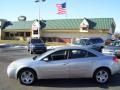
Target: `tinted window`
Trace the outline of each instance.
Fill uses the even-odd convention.
[[[88,40],[94,44],[101,43],[105,42],[100,38],[97,38],[93,39]]]
[[[66,50],[63,50],[55,52],[54,53],[49,56],[48,55],[49,60],[62,60],[67,59],[67,51]]]
[[[96,55],[90,52],[88,52],[87,57],[96,57]]]
[[[99,41],[97,42],[99,43],[103,43],[104,41],[100,38],[99,38],[95,40]]]
[[[72,59],[79,58],[84,58],[91,57],[95,57],[97,56],[92,53],[85,50],[71,50],[70,58]]]
[[[84,58],[87,54],[88,53],[84,50],[71,50],[71,53],[70,58],[74,59],[75,58]]]
[[[89,39],[82,39],[75,41],[74,45],[75,44],[80,45],[89,45],[90,44],[88,40]]]
[[[31,43],[43,43],[42,40],[38,39],[31,39]]]

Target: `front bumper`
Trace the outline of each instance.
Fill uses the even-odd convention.
[[[8,77],[13,79],[17,79],[16,70],[15,68],[8,67],[7,69],[7,73]]]
[[[43,52],[47,51],[46,47],[34,47],[32,51],[35,52]]]

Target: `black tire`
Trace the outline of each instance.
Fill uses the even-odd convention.
[[[24,69],[20,71],[19,74],[18,78],[19,78],[20,83],[26,85],[30,85],[34,83],[36,81],[37,77],[36,73],[32,70],[30,69]]]
[[[100,47],[99,52],[102,52],[102,49],[105,47],[101,46],[103,47]]]
[[[28,52],[31,50],[27,49]]]
[[[30,54],[33,54],[33,52],[30,48],[29,52],[30,50]]]
[[[111,77],[110,72],[109,70],[105,68],[101,68],[101,69],[96,70],[93,77],[96,82],[100,84],[102,84],[107,83],[110,79],[110,75]]]

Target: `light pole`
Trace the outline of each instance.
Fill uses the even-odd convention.
[[[41,28],[40,23],[40,18],[41,14],[40,16],[41,11],[40,13],[41,7],[41,1],[44,2],[47,0],[37,0],[34,2],[38,3],[38,15],[39,13],[38,21],[38,25],[39,23],[38,28],[38,38],[40,38],[40,26]]]

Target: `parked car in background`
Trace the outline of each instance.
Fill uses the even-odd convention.
[[[104,47],[104,40],[102,38],[98,37],[92,37],[90,38],[83,38],[76,40],[73,44],[73,45],[82,46],[80,47],[90,48],[98,51],[101,52],[103,47]]]
[[[27,50],[32,54],[35,52],[36,54],[36,52],[40,52],[41,53],[46,52],[47,49],[45,44],[42,39],[39,39],[33,38],[31,39],[30,39],[27,46]]]
[[[102,53],[106,55],[110,55],[114,56],[115,55],[119,55],[120,57],[120,40],[115,40],[117,41],[113,41],[110,45],[106,45],[102,50]]]
[[[74,46],[65,46],[67,47],[63,47],[55,48],[44,53],[39,56],[32,57],[16,60],[18,61],[14,61],[8,66],[7,71],[7,73],[8,77],[16,79],[19,79],[22,84],[28,85],[34,83],[35,80],[40,79],[44,79],[63,78],[93,78],[96,82],[101,84],[105,83],[110,80],[111,75],[118,73],[120,69],[120,60],[115,57],[110,56],[106,56],[99,52],[91,49],[82,48]]]

